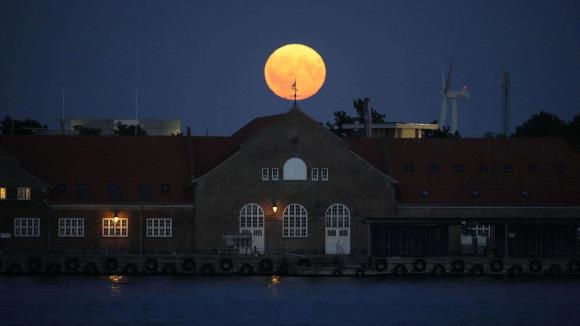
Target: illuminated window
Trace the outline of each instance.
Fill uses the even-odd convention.
[[[349,232],[350,228],[350,212],[348,208],[343,204],[337,203],[330,206],[326,211],[326,228],[328,236],[336,236],[336,232],[338,229],[338,236],[347,236]]]
[[[269,180],[269,169],[267,168],[262,168],[261,173],[261,177],[262,181],[266,181]]]
[[[329,176],[328,169],[329,168],[322,168],[321,171],[321,180],[323,181],[327,181]]]
[[[307,211],[302,205],[298,204],[290,204],[284,209],[283,216],[283,237],[298,238],[302,238],[307,237],[308,233],[308,229],[307,225],[308,221]]]
[[[272,168],[271,171],[272,175],[272,179],[273,181],[277,181],[279,178],[279,169],[277,168]]]
[[[311,180],[316,181],[318,181],[319,178],[318,173],[318,168],[312,168],[311,171]]]
[[[17,190],[18,196],[18,200],[30,200],[31,198],[31,188],[29,187],[18,187]]]
[[[7,188],[5,187],[0,187],[0,200],[5,200],[7,197]]]
[[[146,220],[146,231],[147,237],[172,237],[172,219],[168,218],[150,218]]]
[[[102,237],[128,237],[128,218],[103,218],[102,231]]]
[[[40,219],[38,218],[14,218],[14,237],[39,237]]]
[[[58,223],[59,221],[58,236],[61,237],[84,237],[84,218],[59,218]]]
[[[307,180],[307,168],[305,162],[299,158],[294,157],[289,159],[284,163],[283,168],[283,180]]]

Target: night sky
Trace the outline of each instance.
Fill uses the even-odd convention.
[[[325,60],[328,75],[325,84],[317,95],[300,103],[302,109],[318,121],[330,121],[332,112],[339,109],[351,111],[354,97],[370,97],[372,105],[392,121],[430,122],[438,118],[440,108],[441,66],[454,61],[454,89],[468,84],[472,99],[459,105],[459,130],[465,136],[477,136],[500,129],[500,72],[508,69],[512,74],[512,127],[540,110],[552,112],[567,120],[580,110],[580,1],[215,1],[49,1],[3,0],[0,4],[0,117],[13,113],[16,118],[35,118],[56,128],[61,106],[60,83],[66,84],[66,117],[134,118],[135,56],[140,56],[140,118],[182,119],[182,128],[192,126],[194,134],[228,135],[256,116],[285,112],[292,104],[275,96],[264,83],[263,66],[271,52],[286,43],[303,43],[317,50]]]

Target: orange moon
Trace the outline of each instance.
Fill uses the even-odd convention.
[[[301,44],[287,44],[274,51],[269,57],[265,65],[264,72],[266,82],[271,91],[280,97],[289,100],[294,100],[294,91],[292,88],[295,81],[297,90],[296,95],[296,100],[304,100],[316,94],[320,89],[324,83],[326,75],[326,68],[323,59],[316,51],[309,47]]]

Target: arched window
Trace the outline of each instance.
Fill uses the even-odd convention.
[[[283,180],[307,180],[307,168],[305,162],[299,158],[294,157],[289,159],[284,163],[283,168]]]
[[[284,209],[283,216],[283,237],[307,237],[308,232],[308,218],[306,209],[300,204],[290,204]]]
[[[326,228],[342,228],[346,229],[350,227],[350,212],[348,208],[344,204],[336,203],[328,207],[326,211]]]
[[[240,211],[240,230],[243,234],[243,231],[247,230],[249,231],[258,228],[263,228],[264,222],[264,212],[262,208],[258,204],[254,203],[249,203],[242,207]]]

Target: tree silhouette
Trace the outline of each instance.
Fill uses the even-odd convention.
[[[564,135],[564,130],[565,122],[560,119],[554,114],[541,111],[540,113],[533,115],[521,125],[517,127],[515,133],[511,136],[516,137],[560,137]]]
[[[78,134],[81,135],[99,135],[102,133],[102,129],[98,128],[93,128],[80,125],[76,125],[72,128],[80,133]]]
[[[343,110],[334,111],[334,123],[326,122],[326,125],[329,130],[341,137],[360,137],[364,135],[364,128],[365,118],[369,101],[368,98],[358,98],[353,100],[353,106],[356,111],[356,116],[351,116]],[[385,123],[385,115],[378,112],[373,108],[371,106],[371,117],[372,123]],[[355,123],[361,123],[361,129],[344,129],[343,124],[353,124]]]
[[[1,125],[0,129],[3,135],[20,134],[32,134],[35,129],[46,129],[48,125],[43,125],[39,122],[35,120],[31,119],[21,120],[12,119],[10,116],[6,116],[0,123]]]
[[[117,122],[116,128],[114,132],[115,132],[116,135],[128,136],[143,135],[147,135],[147,133],[141,126],[137,125],[130,125],[124,124],[120,122]]]

